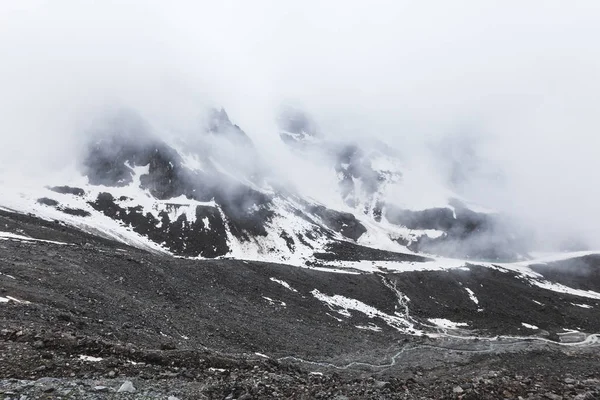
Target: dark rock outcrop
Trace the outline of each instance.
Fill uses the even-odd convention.
[[[404,210],[391,205],[385,206],[385,216],[389,222],[417,230],[433,230],[444,231],[441,236],[434,238],[424,235],[408,245],[411,250],[462,258],[507,261],[515,260],[527,254],[527,240],[521,235],[517,236],[510,232],[507,224],[499,214],[477,213],[465,207],[460,203],[453,201],[454,210],[447,208],[434,208],[418,211]]]
[[[347,238],[357,240],[362,234],[366,232],[366,228],[359,222],[353,214],[336,211],[319,205],[314,205],[309,208],[309,212],[320,217],[324,224],[329,228],[336,232],[340,233]]]
[[[189,222],[185,213],[180,215],[175,220],[171,220],[167,211],[161,211],[158,215],[158,219],[151,213],[144,214],[141,206],[133,207],[122,207],[117,200],[109,193],[99,193],[97,200],[89,204],[95,209],[114,219],[122,221],[128,225],[136,232],[147,237],[154,242],[161,244],[176,255],[195,257],[199,256],[210,258],[225,255],[229,250],[227,243],[227,236],[225,224],[218,209],[210,206],[197,206],[195,212],[195,220]],[[169,204],[167,210],[181,207],[190,207],[187,205]]]
[[[75,187],[65,186],[53,186],[55,187],[50,187],[49,189],[57,193],[65,194],[69,194],[81,197],[85,195],[85,191],[83,189]]]

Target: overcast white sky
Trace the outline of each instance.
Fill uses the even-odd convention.
[[[501,189],[482,181],[470,189],[471,195],[481,201],[547,224],[548,230],[581,229],[591,237],[600,238],[599,134],[600,122],[600,1],[465,1],[357,1],[353,0],[247,1],[8,0],[0,2],[0,124],[2,168],[19,160],[45,165],[56,158],[62,160],[79,137],[77,128],[99,107],[121,104],[182,126],[192,123],[201,104],[221,104],[275,162],[280,151],[273,123],[274,111],[283,100],[303,104],[334,136],[378,136],[398,147],[416,150],[447,135],[455,134],[465,127],[480,139],[479,156],[501,167],[508,179]]]

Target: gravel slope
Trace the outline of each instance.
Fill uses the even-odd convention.
[[[87,235],[62,225],[23,215],[0,212],[0,231],[66,244],[17,239],[0,240],[0,297],[9,300],[0,304],[0,399],[43,398],[248,398],[519,398],[598,398],[600,358],[597,345],[568,346],[553,344],[564,327],[590,333],[600,332],[595,300],[533,287],[509,274],[471,265],[468,270],[410,272],[399,274],[338,274],[311,269],[233,260],[184,260],[153,254]],[[315,290],[331,299],[336,295],[366,304],[386,316],[403,315],[430,337],[414,336],[390,326],[383,317],[373,317],[351,308],[346,310],[326,304],[315,296]],[[551,341],[501,338],[497,340],[454,338],[445,335],[534,335]],[[449,331],[426,326],[431,317],[469,324],[463,329]],[[391,285],[409,298],[407,317]],[[126,379],[131,381],[138,391],[126,394],[116,392]],[[585,275],[585,288],[599,289],[594,273]],[[575,286],[577,280],[561,271],[560,280]],[[599,266],[593,256],[585,264],[593,270]],[[472,288],[480,304],[475,304],[465,288]],[[538,326],[537,331],[523,326],[522,322]],[[82,355],[101,359],[81,359]]]

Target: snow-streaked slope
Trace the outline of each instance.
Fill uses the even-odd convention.
[[[48,220],[57,220],[80,229],[85,232],[119,241],[132,246],[153,251],[166,252],[160,245],[133,231],[120,222],[110,218],[95,210],[84,199],[68,194],[57,193],[51,190],[43,182],[25,182],[21,180],[18,185],[14,184],[9,184],[5,181],[3,185],[4,190],[0,191],[0,203],[6,209],[22,213],[30,213],[38,217]],[[38,203],[39,198],[54,198],[64,207],[83,210],[90,214],[86,217],[67,214],[55,208]],[[143,204],[149,204],[147,194],[131,185],[120,189],[124,196],[137,198]],[[95,193],[99,193],[102,189],[83,183],[87,180],[73,171],[73,177],[68,183],[74,186],[82,183],[90,197]]]
[[[469,266],[474,266],[488,268],[508,273],[514,273],[518,279],[524,280],[531,285],[555,292],[568,294],[596,300],[600,299],[600,293],[594,291],[577,289],[558,283],[549,281],[540,274],[532,270],[529,266],[554,261],[568,260],[591,255],[600,254],[600,251],[587,251],[585,252],[557,253],[551,256],[547,255],[539,259],[529,260],[525,262],[505,263],[474,262],[470,260],[445,258],[430,256],[430,260],[425,262],[403,261],[372,261],[368,260],[354,261],[330,261],[327,265],[341,270],[358,271],[369,273],[402,273],[420,271],[445,271],[457,269],[469,270]],[[467,288],[468,296],[474,303],[479,304],[472,290]]]
[[[407,158],[381,143],[354,143],[329,141],[306,116],[297,116],[279,135],[290,148],[288,176],[273,170],[268,161],[261,159],[249,136],[231,121],[224,110],[213,110],[208,127],[184,141],[154,132],[138,117],[125,112],[112,119],[90,143],[81,165],[54,178],[41,177],[36,181],[0,178],[4,190],[0,191],[0,207],[65,223],[86,231],[149,250],[185,257],[227,257],[313,267],[366,272],[458,267],[467,259],[504,260],[526,259],[527,253],[510,238],[498,244],[495,240],[502,236],[487,213],[473,211],[475,207],[448,188],[432,169],[415,157]],[[378,251],[409,254],[432,253],[434,261],[403,263],[384,261],[321,262],[314,254],[327,253],[332,259],[331,244],[342,240]],[[487,233],[494,237],[460,246]],[[486,246],[485,251],[469,254],[479,246]],[[69,188],[56,191],[55,186]]]
[[[358,300],[349,298],[339,295],[329,296],[316,289],[311,292],[314,297],[327,305],[331,310],[344,317],[350,317],[352,312],[357,312],[365,315],[369,318],[373,319],[377,318],[381,320],[391,327],[403,333],[414,335],[420,335],[424,334],[421,330],[416,328],[412,320],[399,313],[392,315],[383,312],[372,306],[366,304]],[[365,329],[360,326],[359,329]]]

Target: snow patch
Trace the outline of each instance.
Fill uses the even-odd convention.
[[[119,221],[114,220],[93,208],[88,202],[96,200],[99,193],[108,192],[118,199],[122,196],[135,199],[135,205],[141,205],[145,212],[152,207],[153,199],[148,193],[139,188],[135,181],[130,185],[122,187],[93,186],[88,184],[87,178],[74,171],[68,180],[62,180],[56,183],[69,186],[83,188],[86,193],[85,197],[81,197],[52,191],[44,185],[52,186],[52,180],[42,183],[19,181],[15,186],[7,184],[0,194],[0,203],[14,211],[25,214],[30,213],[40,218],[50,221],[58,220],[92,235],[97,235],[151,251],[168,252],[159,245],[132,230]],[[62,207],[84,210],[90,214],[86,217],[67,214],[58,209],[37,203],[37,199],[47,197],[57,200]]]
[[[451,269],[469,269],[466,267],[467,261],[454,259],[442,258],[431,258],[431,261],[418,262],[416,261],[373,261],[369,260],[353,261],[336,261],[328,262],[327,264],[341,269],[344,268],[373,273],[388,272],[400,273],[404,272],[425,271],[443,271]],[[413,253],[405,253],[413,255]]]
[[[268,297],[264,296],[261,297],[266,300],[272,305],[278,305],[284,307],[286,307],[286,303],[282,301],[272,299]]]
[[[0,297],[0,303],[7,303],[12,301],[13,302],[23,304],[31,304],[31,302],[25,300],[21,300],[11,296],[8,296],[4,297]]]
[[[16,278],[14,276],[0,272],[0,276],[6,276],[6,277],[11,279],[16,280]]]
[[[83,355],[78,356],[79,360],[91,362],[99,362],[103,360],[103,359],[104,358],[91,356]]]
[[[600,300],[600,293],[594,291],[588,290],[575,289],[558,283],[553,283],[553,282],[537,280],[533,279],[529,279],[528,282],[533,285],[537,286],[544,289],[550,290],[555,292],[569,294],[581,297],[584,297],[592,299]]]
[[[478,305],[479,303],[479,301],[472,290],[468,288],[465,288],[465,289],[469,295],[470,299],[476,304]]]
[[[342,319],[330,314],[331,313],[325,313],[329,316],[333,318],[339,322],[343,322],[343,319]]]
[[[447,329],[457,329],[461,327],[465,327],[469,325],[468,324],[463,322],[454,322],[447,319],[439,318],[430,318],[432,319],[428,319],[428,321],[438,326],[439,327]]]
[[[41,242],[62,245],[73,245],[68,243],[47,240],[34,238],[26,236],[15,234],[10,232],[6,232],[0,231],[0,240],[13,240],[27,243],[36,241],[37,242]]]
[[[371,324],[367,325],[356,325],[355,327],[359,329],[366,330],[368,330],[378,332],[382,331],[382,328],[374,324]]]
[[[530,324],[528,324],[523,322],[520,324],[526,328],[534,330],[538,330],[539,328],[537,326]]]
[[[570,303],[574,306],[580,307],[582,308],[589,309],[593,308],[593,306],[586,304],[582,304]]]
[[[273,198],[273,207],[274,215],[269,223],[265,224],[267,235],[254,237],[247,241],[241,241],[229,232],[228,233],[230,251],[226,256],[239,259],[268,262],[275,262],[307,268],[306,261],[311,259],[314,252],[323,251],[327,238],[320,234],[316,239],[311,239],[307,232],[314,231],[319,222],[297,217],[299,212],[304,212],[302,206],[291,201],[278,198]],[[293,243],[287,243],[291,239]]]
[[[416,329],[412,322],[398,315],[390,315],[360,301],[339,295],[330,296],[322,293],[316,288],[311,293],[314,297],[326,304],[331,310],[339,314],[347,317],[351,317],[350,310],[356,311],[366,315],[369,318],[380,318],[391,327],[401,332],[416,335],[422,335],[421,331]]]
[[[283,286],[289,290],[297,293],[298,291],[290,286],[288,283],[282,280],[277,279],[273,277],[271,277],[270,280],[279,284]]]

